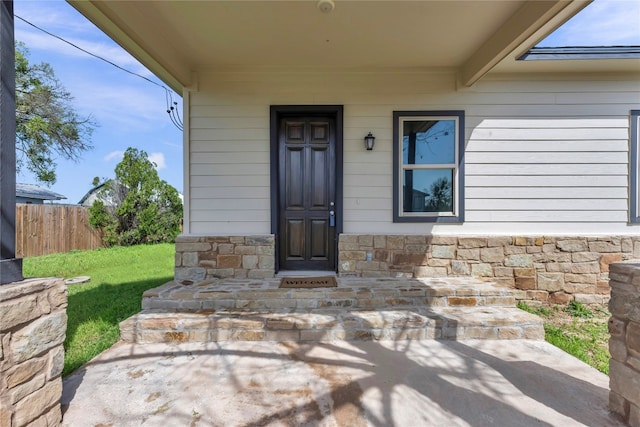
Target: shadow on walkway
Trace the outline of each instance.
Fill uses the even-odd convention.
[[[170,345],[160,344],[118,344],[65,380],[63,403],[68,406],[62,423],[75,426],[104,424],[123,425],[211,425],[240,426],[295,425],[402,426],[586,425],[611,426],[622,425],[607,413],[608,377],[545,342],[520,340],[508,341],[433,341],[300,343],[238,342]]]

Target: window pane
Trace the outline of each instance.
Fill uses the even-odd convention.
[[[441,120],[403,120],[403,127],[402,141],[403,145],[403,164],[451,164],[455,163],[455,133],[456,121],[451,119],[443,119]]]
[[[403,208],[404,212],[453,212],[453,169],[430,169],[428,170],[405,170],[403,175]]]

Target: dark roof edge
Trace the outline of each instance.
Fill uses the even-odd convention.
[[[67,197],[61,194],[52,191],[34,184],[16,183],[16,196],[19,197],[35,199],[42,200],[58,200],[67,199]]]
[[[107,179],[106,181],[90,189],[81,199],[77,204],[81,205],[93,194],[103,187],[108,183],[112,181],[111,179]]]
[[[640,46],[588,46],[584,47],[534,47],[516,60],[578,60],[601,59],[640,59]]]

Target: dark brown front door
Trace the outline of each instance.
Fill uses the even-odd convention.
[[[279,267],[283,270],[335,270],[336,232],[336,117],[329,115],[284,115],[278,118],[278,218],[278,239]]]

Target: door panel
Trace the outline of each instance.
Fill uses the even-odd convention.
[[[310,199],[311,197],[310,206],[311,209],[326,209],[329,204],[329,181],[327,171],[328,163],[327,159],[329,152],[324,147],[320,149],[312,147],[311,152],[311,158]]]
[[[279,172],[278,182],[279,188],[278,215],[280,219],[278,230],[279,256],[280,269],[288,270],[335,270],[336,230],[335,226],[330,226],[330,212],[335,210],[336,184],[335,174],[336,164],[335,148],[336,144],[336,119],[330,116],[311,116],[307,117],[284,117],[280,119],[278,132]]]
[[[327,220],[320,218],[321,219],[316,218],[311,220],[311,230],[310,237],[311,239],[310,250],[311,259],[316,260],[327,260],[328,248],[328,242],[327,240],[329,225]]]
[[[286,193],[285,209],[293,210],[294,209],[304,209],[304,163],[303,159],[304,153],[302,147],[286,147],[286,174],[291,178],[286,182],[286,186],[285,195]]]
[[[305,232],[304,228],[305,224],[303,219],[292,219],[287,221],[286,234],[287,237],[286,242],[286,246],[287,260],[297,260],[299,261],[304,259],[305,245],[304,240]]]

